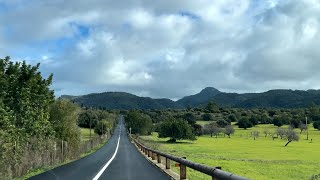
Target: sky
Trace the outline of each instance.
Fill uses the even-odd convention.
[[[30,64],[41,63],[40,69],[45,78],[52,72],[54,76],[53,88],[57,97],[63,94],[76,95],[109,91],[122,91],[148,97],[177,99],[187,95],[194,94],[206,87],[213,87],[226,92],[260,92],[272,89],[320,89],[320,0],[163,0],[159,1],[141,0],[124,0],[120,1],[98,0],[0,0],[0,57],[10,56],[14,61],[26,60]]]

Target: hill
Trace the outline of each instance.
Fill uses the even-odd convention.
[[[103,93],[95,93],[82,96],[74,97],[76,96],[61,96],[62,99],[68,99],[72,100],[81,105],[88,107],[99,107],[111,109],[126,109],[124,110],[133,109],[156,109],[179,108],[184,108],[170,99],[154,99],[147,97],[141,97],[131,94],[123,92],[105,92]]]
[[[166,109],[170,108],[175,109],[179,109],[189,107],[196,107],[204,105],[211,101],[213,101],[223,107],[255,108],[299,108],[308,107],[313,102],[318,105],[320,105],[320,90],[310,90],[306,91],[296,90],[287,90],[283,89],[277,90],[272,90],[261,93],[246,93],[242,94],[234,93],[225,93],[211,87],[207,87],[197,94],[185,97],[175,102],[169,99],[154,99],[147,97],[141,97],[131,94],[123,92],[111,92],[97,93],[80,96],[71,96],[65,95],[60,97],[63,99],[69,99],[87,107],[102,107],[110,109]]]
[[[200,93],[193,95],[187,96],[177,101],[177,103],[182,105],[185,107],[190,106],[192,107],[197,106],[201,104],[207,104],[209,100],[214,99],[214,98],[217,94],[221,93],[220,91],[212,87],[207,87],[200,92]]]

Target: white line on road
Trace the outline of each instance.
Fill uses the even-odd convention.
[[[93,179],[94,180],[98,180],[105,170],[110,164],[112,162],[116,155],[118,150],[120,139],[121,129],[121,125],[120,128],[120,132],[117,145],[116,149],[112,157],[111,158],[105,165],[98,173]]]

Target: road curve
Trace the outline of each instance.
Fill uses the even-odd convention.
[[[102,180],[106,179],[115,180],[142,180],[146,179],[159,180],[165,180],[170,179],[167,175],[162,172],[144,158],[130,141],[126,134],[126,130],[124,126],[124,120],[122,116],[120,116],[120,121],[114,133],[106,145],[96,152],[88,156],[68,164],[58,167],[46,172],[30,178],[30,180],[88,180],[97,179]],[[117,153],[115,153],[119,139],[120,139]]]

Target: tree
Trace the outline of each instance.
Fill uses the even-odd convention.
[[[207,124],[205,125],[204,130],[204,131],[209,133],[211,136],[212,137],[213,135],[217,137],[221,131],[221,130],[217,125],[217,124],[213,122],[214,123]]]
[[[209,113],[206,113],[202,115],[202,119],[205,121],[212,121],[213,120],[213,116]]]
[[[268,129],[264,129],[264,131],[263,131],[265,135],[266,138],[270,133],[270,130]]]
[[[189,123],[187,124],[191,124],[191,125],[196,123],[196,118],[194,114],[189,112],[190,113],[186,113],[181,117],[184,119]]]
[[[289,128],[286,133],[286,134],[288,141],[285,145],[286,147],[290,142],[294,141],[298,141],[299,140],[299,136],[298,135],[291,126],[290,128],[289,126]]]
[[[236,116],[234,115],[236,114],[231,114],[228,116],[228,120],[231,122],[237,122],[238,120]]]
[[[249,119],[249,120],[253,126],[257,125],[259,122],[259,120],[257,116],[252,115]]]
[[[159,137],[162,138],[170,137],[169,143],[170,142],[176,142],[177,140],[186,139],[194,140],[196,139],[191,127],[185,120],[181,119],[171,119],[173,120],[168,120],[163,122],[160,124]]]
[[[49,111],[50,115],[50,119],[49,120],[52,124],[55,131],[55,137],[61,140],[66,141],[67,141],[69,145],[69,149],[76,149],[80,146],[81,138],[80,130],[78,126],[78,122],[77,122],[80,111],[80,107],[67,100],[57,100],[56,102],[51,105]]]
[[[274,118],[273,123],[275,126],[281,127],[284,123],[283,123],[282,119],[281,119],[277,117],[278,118]]]
[[[301,119],[293,119],[290,121],[290,125],[295,128],[300,128],[301,123],[302,124],[300,120]]]
[[[112,121],[109,119],[102,119],[102,121],[101,119],[95,127],[94,132],[98,134],[99,135],[105,135],[111,128],[112,130],[113,125],[113,121]]]
[[[126,119],[126,124],[127,128],[131,128],[131,132],[134,134],[145,135],[151,134],[152,128],[152,122],[151,118],[147,115],[144,114],[137,111],[131,111],[127,114]]]
[[[228,125],[230,124],[226,121],[221,119],[216,122],[219,127],[223,128],[227,126]]]
[[[193,124],[191,125],[193,129],[193,133],[197,136],[201,136],[202,134],[202,126],[198,124]]]
[[[251,132],[251,133],[254,138],[254,140],[257,140],[255,139],[259,137],[259,131],[255,131]]]
[[[278,138],[279,135],[282,140],[283,138],[286,134],[286,130],[283,128],[277,128],[276,133]]]
[[[242,117],[238,122],[238,127],[241,128],[248,129],[246,128],[250,128],[254,125],[249,120],[247,117]]]
[[[89,110],[84,110],[80,113],[78,121],[78,125],[81,127],[86,128],[94,128],[98,122],[98,116],[97,111],[91,110],[93,109],[87,109]]]
[[[225,127],[225,131],[224,132],[227,136],[228,134],[229,139],[231,134],[234,134],[235,131],[233,127],[234,126],[229,125]]]
[[[219,113],[220,112],[219,107],[215,102],[209,102],[205,108],[206,111],[210,113]]]
[[[261,115],[260,120],[260,124],[272,124],[273,123],[272,118],[270,118],[269,114],[264,113],[264,114]]]
[[[3,59],[0,58],[0,173],[2,177],[7,177],[10,179],[9,173],[7,174],[6,170],[11,169],[11,170],[16,169],[16,165],[21,163],[22,157],[25,153],[26,145],[33,140],[32,149],[36,151],[44,148],[44,144],[50,139],[54,139],[56,134],[52,124],[49,119],[50,117],[49,110],[50,106],[54,101],[54,92],[50,88],[53,78],[52,74],[47,78],[43,78],[39,71],[40,63],[34,66],[28,65],[25,61],[21,62],[14,62],[10,61],[10,57],[6,57]]]
[[[299,125],[300,133],[300,134],[304,131],[308,130],[307,129],[307,126],[305,124],[301,124]]]
[[[40,63],[34,66],[28,65],[25,61],[21,62],[11,62],[9,57],[2,59],[0,57],[0,83],[1,81],[0,93],[2,97],[2,101],[7,110],[12,112],[14,117],[12,120],[12,124],[18,129],[22,130],[24,134],[22,138],[27,139],[30,137],[36,137],[42,139],[54,136],[54,132],[49,120],[49,112],[48,112],[50,104],[54,102],[54,96],[53,91],[49,88],[52,82],[52,74],[46,79],[44,79],[39,71]]]
[[[320,121],[315,121],[313,124],[314,128],[320,130]]]

